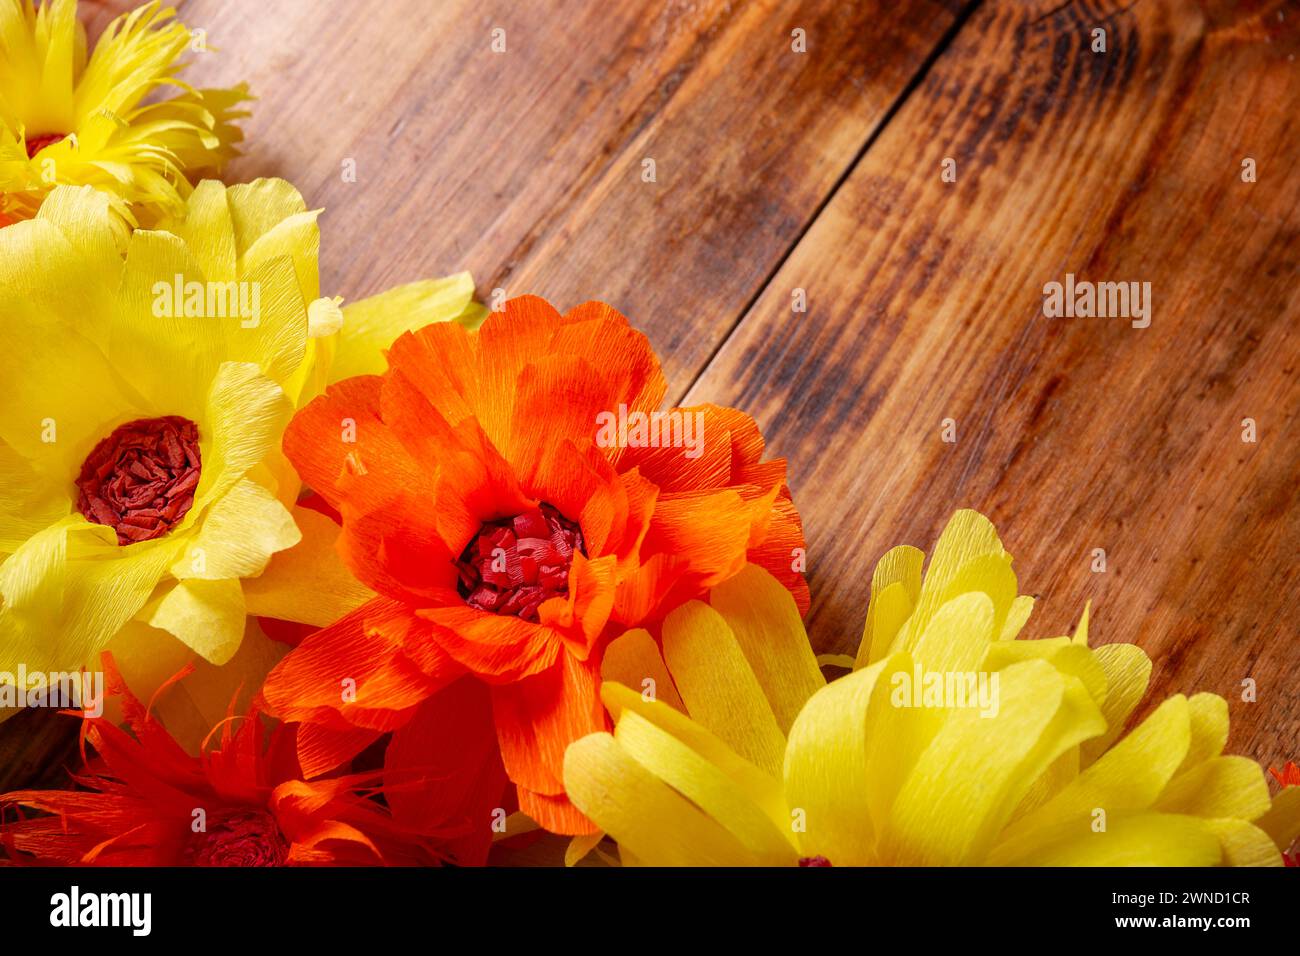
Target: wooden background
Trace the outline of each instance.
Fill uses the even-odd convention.
[[[785,456],[809,541],[812,634],[819,651],[851,652],[859,636],[875,558],[897,542],[929,547],[955,507],[976,507],[992,517],[1015,559],[1023,590],[1041,598],[1027,634],[1064,634],[1092,598],[1094,640],[1139,642],[1155,660],[1154,694],[1211,690],[1230,700],[1233,749],[1272,764],[1300,755],[1300,510],[1297,506],[1300,324],[1300,4],[1293,2],[939,2],[652,0],[182,0],[180,16],[220,51],[198,56],[189,78],[206,86],[248,80],[257,96],[245,154],[226,178],[284,175],[323,208],[322,291],[356,298],[420,276],[472,269],[481,295],[539,293],[562,309],[594,297],[612,303],[648,334],[665,363],[673,398],[736,405],[757,417],[773,455]],[[1152,326],[1134,330],[1124,318],[1045,319],[1042,286],[1071,272],[1088,281],[1150,281]],[[1258,442],[1242,442],[1242,419],[1257,421]],[[1106,30],[1106,53],[1090,50],[1093,28]],[[1241,181],[1243,159],[1256,160],[1257,182]],[[505,29],[506,53],[491,51],[493,29]],[[957,182],[942,182],[941,163],[956,160]],[[792,312],[794,289],[806,290],[807,312]],[[1092,571],[1094,548],[1106,549],[1107,571]],[[644,159],[654,159],[658,182],[642,182]],[[1244,679],[1257,682],[1257,701],[1242,701]],[[944,419],[955,421],[956,443],[941,440]],[[340,176],[345,159],[356,160],[357,182]],[[794,29],[805,31],[807,52],[792,51]]]

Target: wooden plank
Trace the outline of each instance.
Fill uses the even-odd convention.
[[[381,4],[187,0],[181,14],[222,52],[198,59],[196,75],[209,84],[248,79],[261,98],[249,126],[249,154],[229,171],[236,180],[271,174],[286,175],[327,212],[322,263],[326,287],[352,298],[416,276],[471,268],[486,298],[494,288],[546,295],[562,308],[596,297],[616,304],[653,338],[671,379],[685,384],[702,366],[856,155],[874,127],[955,18],[944,3],[726,2],[513,3],[508,0],[390,0]],[[357,161],[357,183],[342,182],[340,166],[347,157]],[[492,53],[492,30],[505,30],[506,53]],[[794,29],[805,30],[807,53],[792,51]],[[656,183],[642,182],[644,159],[655,160]]]
[[[774,453],[789,457],[794,491],[808,531],[814,601],[809,624],[823,651],[849,651],[860,633],[873,564],[886,547],[905,542],[928,547],[955,506],[976,507],[993,517],[1016,561],[1023,589],[1042,598],[1027,634],[1064,634],[1091,598],[1095,640],[1139,642],[1155,660],[1154,694],[1212,690],[1230,701],[1233,749],[1273,763],[1296,755],[1300,740],[1300,685],[1297,476],[1300,472],[1297,271],[1300,137],[1300,14],[1286,4],[1147,1],[1131,5],[991,3],[980,8],[839,191],[688,396],[755,410]],[[1082,279],[1151,281],[1153,320],[1144,330],[1121,318],[1044,318],[1044,284],[1069,272]],[[1108,52],[1089,50],[1092,28],[1107,29]],[[941,182],[943,158],[957,159],[957,182]],[[808,313],[790,311],[795,288],[807,290]],[[1244,418],[1258,422],[1258,443],[1242,442]],[[1242,160],[1257,161],[1258,182],[1242,182]],[[1242,681],[1257,682],[1257,703],[1242,701]],[[1091,571],[1095,548],[1106,549],[1106,572]],[[942,441],[943,421],[956,422],[956,443]]]

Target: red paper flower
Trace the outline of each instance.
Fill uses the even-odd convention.
[[[601,652],[609,635],[652,621],[755,562],[770,570],[807,608],[807,585],[795,568],[804,541],[780,460],[762,462],[763,441],[752,418],[716,405],[658,412],[667,387],[649,343],[609,306],[589,302],[562,316],[539,298],[513,299],[474,334],[447,323],[401,337],[390,350],[387,373],[345,380],[299,412],[285,435],[285,451],[304,479],[343,517],[339,549],[350,568],[380,596],[336,624],[307,638],[270,674],[263,691],[272,710],[289,720],[313,723],[308,749],[299,750],[308,773],[330,770],[384,732],[395,732],[386,763],[391,774],[423,745],[450,754],[454,738],[477,755],[482,746],[478,713],[501,752],[522,809],[549,829],[575,834],[592,828],[564,797],[561,759],[570,741],[608,726],[597,692]],[[460,714],[432,704],[466,675],[476,710]]]
[[[373,774],[304,781],[295,754],[295,727],[283,724],[268,732],[256,709],[241,718],[229,717],[220,728],[220,747],[195,758],[187,754],[126,688],[109,655],[105,654],[106,691],[119,699],[131,734],[102,717],[83,720],[83,749],[94,748],[83,772],[73,778],[79,790],[15,791],[0,796],[0,847],[12,862],[45,865],[243,866],[316,865],[420,865],[447,860],[482,864],[491,839],[473,819],[490,811],[467,809],[472,800],[444,817],[439,828],[422,821],[420,832],[400,822],[372,795],[381,791]],[[502,778],[496,777],[496,792],[478,802],[496,803]]]

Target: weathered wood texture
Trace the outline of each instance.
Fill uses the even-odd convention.
[[[994,519],[1016,560],[1023,588],[1041,597],[1029,634],[1066,634],[1088,598],[1094,602],[1092,632],[1100,641],[1136,641],[1155,659],[1154,695],[1207,689],[1229,698],[1233,748],[1266,761],[1282,761],[1300,748],[1300,643],[1297,638],[1300,444],[1298,237],[1300,134],[1300,11],[1293,5],[1141,2],[1117,12],[1108,4],[1067,4],[1043,14],[1016,3],[985,5],[975,14],[839,190],[690,394],[732,403],[756,413],[773,448],[790,458],[793,485],[809,536],[814,604],[809,624],[824,650],[847,650],[857,638],[874,561],[890,543],[930,544],[955,506],[978,507]],[[1152,325],[1137,330],[1124,318],[1044,318],[1043,286],[1071,271],[1082,279],[1150,281]],[[791,289],[807,289],[809,313],[791,315]],[[1090,29],[1107,29],[1107,54],[1090,52]],[[940,181],[943,158],[957,159],[957,182]],[[1242,182],[1242,160],[1257,160],[1258,182]],[[1258,422],[1258,443],[1242,442],[1244,418]],[[1246,677],[1258,682],[1257,703],[1241,700]],[[957,442],[942,442],[943,419],[955,420]],[[1106,573],[1091,570],[1095,548],[1106,550]]]
[[[232,181],[279,174],[297,183],[311,204],[324,207],[323,288],[352,299],[415,277],[471,268],[482,294],[538,292],[562,307],[596,297],[622,308],[659,348],[676,396],[735,404],[757,416],[773,454],[785,456],[810,543],[811,629],[820,651],[848,651],[858,639],[874,560],[895,542],[929,546],[953,508],[972,505],[991,515],[1016,558],[1023,589],[1041,596],[1030,634],[1064,633],[1090,598],[1096,639],[1138,641],[1156,660],[1153,692],[1215,690],[1232,702],[1232,748],[1274,763],[1300,751],[1300,646],[1296,632],[1300,388],[1297,384],[1300,162],[1300,8],[1293,2],[983,2],[858,2],[530,2],[445,0],[183,0],[180,15],[221,52],[198,57],[191,77],[206,85],[248,80],[259,98]],[[1139,330],[1121,318],[1044,318],[1042,286],[1070,272],[1082,280],[1151,282],[1152,324]],[[25,723],[19,745],[8,724],[0,735],[0,785],[9,785],[48,730]],[[1242,419],[1258,422],[1258,442],[1242,442]],[[1241,701],[1241,681],[1257,681],[1258,702]],[[793,290],[806,290],[808,312],[791,312]],[[1257,161],[1258,182],[1240,179],[1246,157]],[[806,31],[807,53],[791,50],[793,29]],[[1106,53],[1089,49],[1097,27],[1106,29]],[[506,53],[491,51],[493,29],[505,29]],[[956,160],[956,182],[940,179],[945,157]],[[356,160],[357,183],[341,178],[344,159]],[[1091,571],[1095,548],[1106,550],[1106,572]],[[944,419],[955,422],[956,442],[942,441]],[[654,160],[656,182],[643,182],[644,160]]]

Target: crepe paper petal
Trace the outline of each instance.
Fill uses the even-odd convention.
[[[167,592],[147,621],[151,626],[171,633],[205,659],[215,664],[223,664],[233,656],[243,636],[246,612],[240,582],[234,579],[210,580],[196,578],[179,581]]]
[[[1227,743],[1229,730],[1229,717],[1227,701],[1219,695],[1200,693],[1191,696],[1188,700],[1189,729],[1190,733],[1188,751],[1180,768],[1179,773],[1197,766],[1220,755]]]
[[[491,693],[497,736],[506,769],[512,781],[540,795],[563,794],[565,784],[557,770],[562,766],[563,750],[575,740],[592,732],[606,729],[608,722],[597,694],[599,677],[589,662],[581,662],[563,653],[549,670],[517,682],[492,686]],[[545,827],[547,822],[530,812]]]
[[[388,367],[382,352],[402,333],[437,323],[454,321],[468,328],[475,328],[486,314],[483,307],[473,302],[474,284],[469,273],[463,272],[441,279],[420,281],[398,286],[372,297],[343,305],[344,328],[331,369],[331,382],[358,375],[380,374]]]
[[[1105,672],[1107,679],[1107,691],[1102,710],[1108,726],[1106,732],[1098,738],[1084,743],[1081,748],[1083,766],[1091,764],[1119,738],[1128,719],[1146,693],[1152,668],[1151,660],[1140,647],[1129,644],[1109,644],[1097,648],[1092,654]]]
[[[209,446],[204,449],[202,478],[195,494],[194,511],[200,511],[208,504],[226,493],[263,458],[283,429],[292,413],[292,407],[281,389],[252,364],[230,362],[222,365],[213,379],[209,394],[206,420],[210,422],[214,435]]]
[[[643,693],[683,713],[686,708],[678,693],[655,641],[646,629],[632,629],[610,642],[605,651],[601,664],[601,678],[603,682],[614,682],[638,689]]]
[[[1300,838],[1300,787],[1288,787],[1277,794],[1273,799],[1270,809],[1254,821],[1255,825],[1270,836],[1280,851],[1288,851]]]
[[[614,737],[627,754],[715,820],[743,845],[761,863],[767,865],[789,865],[797,862],[798,853],[784,833],[762,809],[742,796],[728,776],[711,762],[671,735],[633,712],[627,712],[618,724]],[[788,831],[791,821],[782,821]]]
[[[1222,853],[1222,865],[1234,867],[1281,867],[1285,865],[1283,857],[1268,834],[1252,824],[1240,819],[1220,818],[1206,820],[1205,825],[1219,836]]]
[[[573,804],[566,794],[542,794],[519,785],[517,789],[519,803],[522,811],[551,833],[575,836],[590,835],[599,829]]]
[[[564,866],[569,867],[577,866],[590,854],[605,837],[605,832],[598,830],[592,833],[573,837],[569,842],[565,850],[564,859]]]
[[[1108,685],[1106,673],[1094,654],[1085,647],[1074,643],[1068,637],[1027,641],[996,641],[989,646],[983,661],[983,667],[989,671],[1000,670],[1017,661],[1039,658],[1048,660],[1057,670],[1077,677],[1084,685],[1093,701],[1102,708],[1103,718],[1106,714],[1104,703],[1107,699]]]
[[[1079,681],[1059,673],[1043,660],[1017,663],[1001,671],[999,710],[993,718],[972,707],[953,710],[900,791],[881,836],[880,854],[887,859],[900,859],[924,865],[966,865],[983,857],[1023,797],[1030,783],[1066,750],[1104,730],[1104,721]],[[997,733],[989,731],[990,724],[997,724]]]
[[[376,741],[382,734],[377,730],[352,726],[340,729],[319,724],[307,723],[298,726],[296,756],[305,778],[312,779],[344,765]]]
[[[249,480],[241,480],[212,506],[188,549],[171,568],[172,574],[180,580],[191,578],[214,580],[243,578],[262,574],[273,554],[294,547],[302,538],[302,534],[289,511],[263,486]]]
[[[764,691],[782,733],[787,733],[799,711],[807,700],[826,683],[819,669],[793,597],[768,571],[756,565],[749,565],[736,575],[713,589],[709,596],[710,605],[722,615]]]
[[[1034,597],[1026,595],[1019,595],[1012,602],[998,640],[1011,641],[1016,639],[1031,616],[1034,605]]]
[[[1151,808],[1181,764],[1190,743],[1190,719],[1186,697],[1177,695],[1166,700],[1136,728],[1091,765],[1050,801],[1009,828],[1008,836],[1022,834],[1041,827],[1054,825],[1066,818],[1086,818],[1099,807],[1109,814]]]
[[[665,866],[720,866],[745,865],[750,858],[738,841],[684,797],[656,777],[623,751],[612,735],[601,733],[584,737],[570,747],[565,756],[564,772],[570,797],[582,812],[619,843],[621,853],[632,854],[644,865]]]
[[[395,731],[384,756],[384,786],[394,819],[422,833],[445,833],[453,860],[464,865],[484,865],[492,842],[491,816],[494,809],[501,806],[507,782],[491,727],[491,699],[485,686],[471,678],[461,678],[420,704],[410,721]]]
[[[878,591],[873,590],[867,616],[867,625],[857,654],[855,667],[861,668],[881,660],[893,650],[902,650],[899,640],[904,626],[914,610],[914,598],[910,595],[905,582],[895,581]]]
[[[112,636],[146,604],[160,577],[175,559],[177,544],[165,538],[139,543],[127,548],[118,547],[110,529],[88,524],[79,514],[66,518],[33,536],[0,566],[0,671],[16,673],[21,662],[31,674],[59,672],[78,668],[76,662],[88,662],[105,647]]]
[[[909,620],[907,634],[909,640],[924,630],[930,619],[949,596],[951,585],[968,562],[988,555],[1000,556],[1005,553],[992,523],[977,511],[959,510],[949,521],[936,544],[915,602],[916,608]]]
[[[260,575],[245,579],[243,585],[248,614],[302,623],[323,627],[341,618],[373,598],[375,594],[352,576],[340,559],[335,546],[341,527],[328,517],[310,508],[294,507],[291,518],[302,537],[301,542],[287,550],[278,551]]]
[[[1192,817],[1153,813],[1119,814],[1108,815],[1106,831],[1094,832],[1087,817],[1058,822],[1035,832],[1033,837],[1001,845],[993,850],[988,862],[995,866],[1072,866],[1076,867],[1157,866],[1211,866],[1220,862],[1222,854],[1219,837],[1207,822]]]
[[[818,654],[816,660],[819,668],[834,667],[850,670],[854,669],[855,665],[855,658],[849,655],[841,654]]]
[[[1211,756],[1175,777],[1164,790],[1154,805],[1155,810],[1205,817],[1239,818],[1247,821],[1257,819],[1270,809],[1269,793],[1264,773],[1257,763],[1249,758],[1232,756],[1225,757]]]
[[[804,856],[825,856],[838,865],[863,865],[873,859],[878,818],[862,810],[862,798],[871,788],[872,762],[868,756],[882,710],[887,706],[888,687],[894,673],[911,671],[911,658],[899,653],[830,683],[810,699],[792,727],[784,764],[785,789],[792,812],[804,814],[805,832],[797,834]]]
[[[741,757],[714,734],[675,709],[654,700],[649,701],[621,684],[607,682],[601,686],[601,697],[614,720],[618,721],[625,712],[634,713],[676,739],[716,767],[729,778],[749,802],[763,810],[779,829],[789,825],[790,819],[781,790],[780,780]]]
[[[987,594],[979,591],[972,591],[953,598],[939,607],[923,631],[917,632],[904,649],[923,662],[928,670],[939,672],[974,672],[986,656],[994,639],[996,626],[994,604]]]
[[[725,619],[708,605],[693,601],[682,605],[666,618],[663,625],[663,645],[665,661],[691,717],[720,738],[740,755],[774,776],[780,774],[786,741],[759,682]]]

